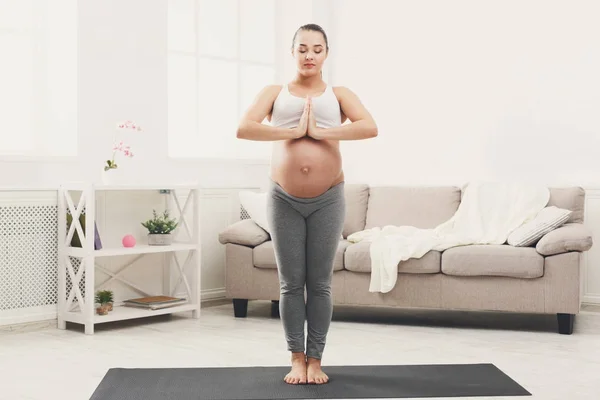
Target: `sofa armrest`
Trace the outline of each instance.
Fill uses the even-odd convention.
[[[560,227],[547,233],[540,239],[536,245],[537,252],[545,256],[548,256],[561,253],[565,253],[571,251],[586,251],[590,249],[593,243],[591,230],[581,223],[567,223]]]
[[[254,247],[270,239],[270,235],[251,219],[244,219],[230,225],[225,229],[219,233],[219,242],[222,244],[231,243]]]

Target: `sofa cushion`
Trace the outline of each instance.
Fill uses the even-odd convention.
[[[536,243],[542,237],[546,234],[558,228],[566,223],[572,213],[572,210],[563,209],[553,206],[548,206],[539,211],[537,215],[532,219],[526,222],[510,233],[507,239],[507,244],[518,247],[530,246]]]
[[[342,235],[345,239],[351,234],[363,230],[365,226],[368,199],[369,197],[369,186],[365,184],[345,184],[344,187],[345,194],[346,212]]]
[[[384,186],[370,188],[369,199],[366,220],[366,229],[388,225],[394,225],[399,226],[408,225],[420,228],[433,228],[451,218],[457,210],[461,199],[461,189],[457,187],[419,187]]]
[[[255,267],[260,268],[265,268],[276,269],[277,267],[273,245],[273,241],[269,240],[257,246],[253,250],[253,262]],[[334,262],[334,271],[338,271],[343,269],[344,252],[351,243],[345,240],[340,240]]]
[[[450,248],[443,252],[441,262],[441,269],[444,274],[456,276],[499,276],[521,278],[538,278],[543,275],[544,265],[544,257],[538,253],[534,247],[515,247],[508,245],[469,245]]]
[[[581,187],[563,187],[561,188],[549,188],[550,192],[550,198],[547,205],[567,209],[573,211],[567,222],[583,223],[584,219],[585,197],[585,190]]]
[[[370,241],[362,241],[348,246],[345,253],[344,260],[344,268],[350,271],[357,272],[371,273]],[[441,253],[437,251],[430,251],[419,259],[413,258],[400,262],[398,266],[398,273],[440,273],[440,265]]]
[[[254,222],[265,231],[270,234],[271,230],[268,220],[267,213],[267,198],[268,194],[265,192],[256,192],[243,190],[239,192],[240,205]]]
[[[591,230],[586,226],[580,223],[569,223],[544,235],[536,244],[536,250],[541,254],[545,256],[549,256],[561,253],[565,253],[571,251],[577,251],[581,252],[589,250],[593,244],[593,239]]]
[[[245,219],[236,222],[228,226],[223,231],[219,232],[218,239],[221,244],[231,243],[254,247],[270,239],[269,234],[263,229],[252,219]]]

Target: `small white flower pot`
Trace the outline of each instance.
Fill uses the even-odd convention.
[[[125,183],[125,179],[126,177],[121,169],[117,168],[118,169],[110,169],[106,171],[103,168],[102,173],[102,184],[106,185],[110,185],[119,184]]]
[[[148,234],[148,244],[151,245],[171,245],[173,242],[173,236],[170,234]]]

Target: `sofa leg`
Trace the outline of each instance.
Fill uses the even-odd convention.
[[[559,331],[560,334],[565,334],[569,335],[572,334],[574,325],[574,320],[575,316],[574,314],[570,314],[558,313],[557,316]]]
[[[248,299],[233,299],[234,315],[238,318],[243,318],[247,316],[247,313]]]
[[[279,308],[279,300],[272,300],[271,307],[271,316],[274,318],[278,318],[280,317]]]

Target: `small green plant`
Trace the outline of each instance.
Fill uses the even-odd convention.
[[[106,305],[112,303],[113,301],[113,292],[109,290],[96,291],[95,302],[102,305]]]
[[[150,234],[169,234],[176,228],[178,224],[175,219],[169,218],[169,213],[166,209],[161,216],[157,214],[156,210],[153,210],[153,218],[141,224],[148,230]]]

